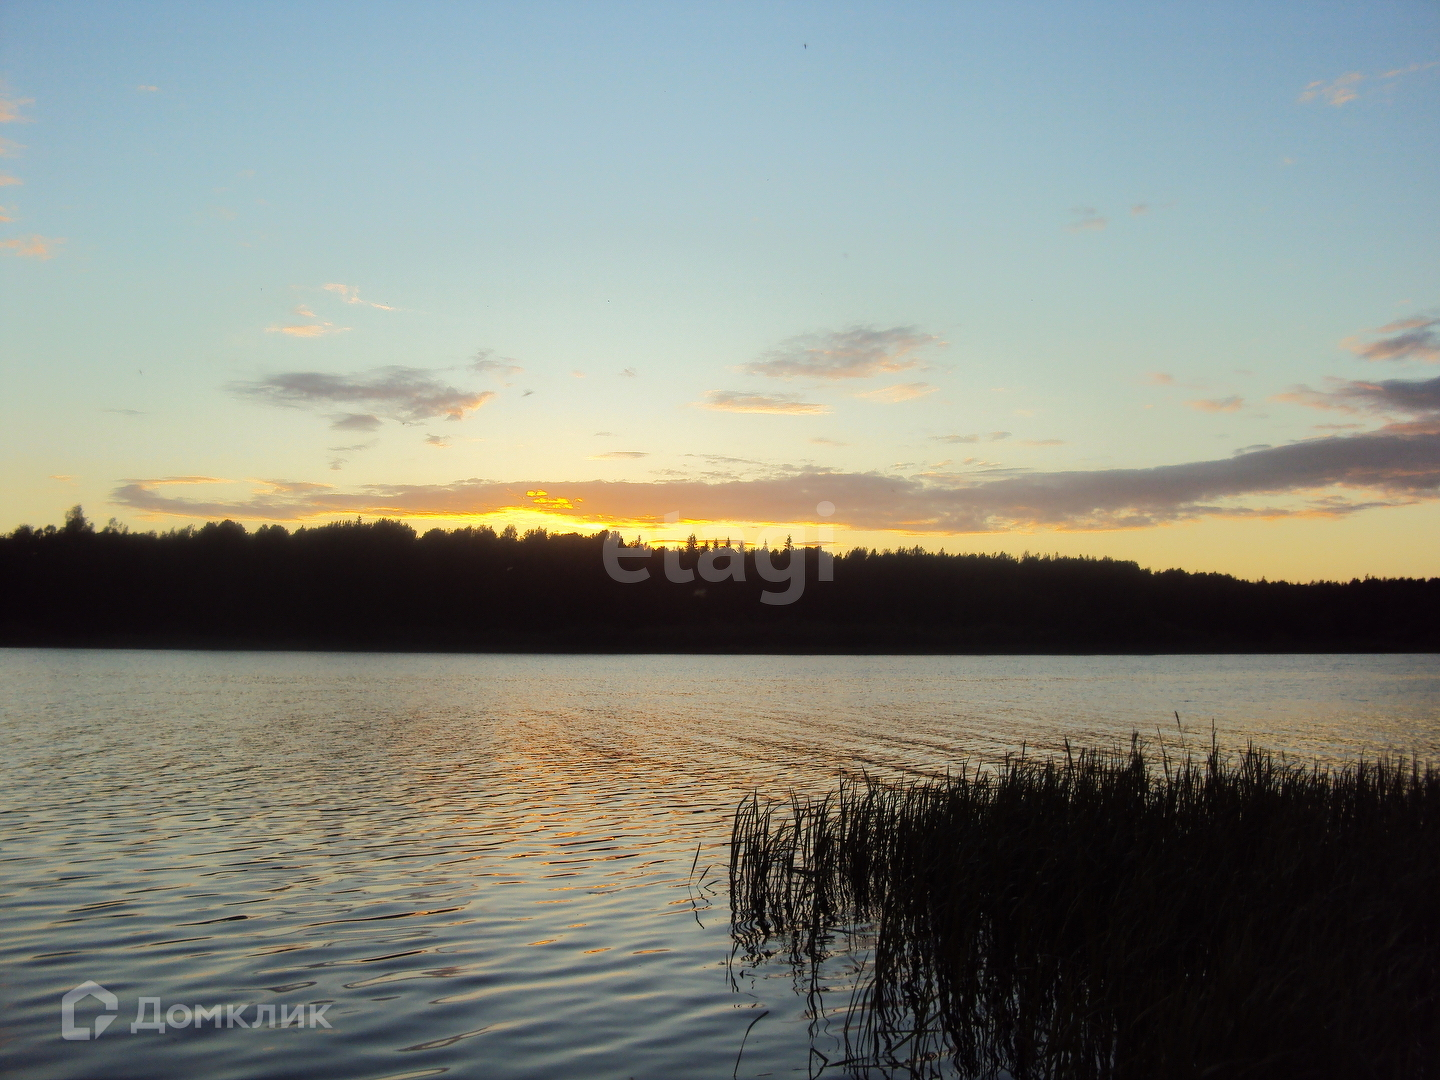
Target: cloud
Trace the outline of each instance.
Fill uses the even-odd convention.
[[[895,384],[875,390],[857,393],[854,397],[887,403],[899,403],[925,396],[938,390],[939,388],[924,382],[909,382],[911,383]]]
[[[382,426],[382,421],[373,414],[341,414],[333,418],[331,426],[332,430],[361,431],[373,431]]]
[[[476,353],[471,365],[472,369],[478,373],[492,375],[501,381],[503,385],[510,386],[513,378],[524,372],[524,368],[509,358],[494,359],[494,350],[482,349]]]
[[[825,414],[831,411],[829,407],[823,404],[800,401],[798,395],[788,394],[768,395],[735,391],[710,390],[705,392],[704,401],[693,403],[700,407],[713,410],[745,413],[800,414]]]
[[[23,145],[4,138],[0,138],[0,157],[11,156],[18,156],[20,151],[24,149]]]
[[[954,444],[964,444],[977,443],[983,440],[991,442],[1003,440],[1010,437],[1011,433],[1007,431],[993,431],[985,434],[978,434],[931,436],[931,440]]]
[[[430,434],[425,437],[424,442],[428,445],[439,448],[446,449],[450,448],[453,441],[450,436],[442,436]]]
[[[1076,221],[1067,226],[1068,230],[1074,232],[1104,230],[1108,225],[1108,219],[1099,213],[1095,207],[1075,207],[1071,212],[1078,216]]]
[[[147,92],[149,93],[158,92],[159,88],[157,85],[145,84],[136,85],[136,90],[139,92]]]
[[[637,370],[633,367],[628,367],[617,374],[621,377],[633,378],[638,377]]]
[[[206,477],[124,481],[111,495],[116,504],[151,515],[291,520],[359,514],[419,517],[489,515],[523,510],[553,513],[596,526],[660,522],[677,507],[688,521],[779,523],[808,521],[822,499],[843,508],[834,521],[856,529],[951,534],[1035,529],[1098,530],[1140,528],[1205,517],[1339,516],[1378,506],[1399,505],[1440,497],[1440,424],[1433,430],[1385,431],[1323,437],[1219,459],[1143,468],[999,475],[973,473],[910,477],[889,473],[850,473],[814,468],[782,470],[758,479],[512,483],[472,478],[441,485],[367,485],[346,492],[329,485],[271,480],[238,499],[203,499],[168,493],[167,485],[218,482]]]
[[[924,347],[945,345],[941,338],[920,332],[916,326],[884,328],[854,327],[849,330],[802,336],[790,339],[758,361],[743,366],[740,370],[749,374],[781,378],[801,377],[830,379],[861,378],[913,369],[921,364],[915,354]]]
[[[0,187],[11,186],[18,186],[23,185],[23,180],[10,175],[0,174]]]
[[[451,420],[461,420],[467,412],[477,410],[496,395],[492,392],[463,391],[442,383],[431,370],[392,366],[354,375],[334,375],[317,372],[293,372],[276,374],[257,381],[232,384],[230,390],[241,396],[280,406],[317,408],[334,405],[361,404],[369,407],[374,414],[352,414],[338,420],[332,427],[344,430],[370,430],[377,415],[406,422],[414,422],[443,416]]]
[[[382,310],[393,311],[398,309],[388,305],[363,300],[358,295],[358,287],[345,285],[340,283],[326,283],[322,288],[338,295],[348,304],[358,304]]]
[[[21,110],[27,106],[34,104],[34,98],[18,98],[6,96],[0,96],[0,123],[31,123],[33,119],[21,115]]]
[[[302,338],[311,338],[350,331],[350,327],[337,327],[332,323],[327,322],[320,324],[298,324],[282,326],[273,326],[266,328],[266,332],[273,333],[279,333]]]
[[[1190,400],[1184,403],[1189,407],[1200,411],[1211,412],[1231,412],[1236,411],[1243,407],[1243,398],[1237,395],[1231,395],[1223,398]]]
[[[1065,441],[1057,438],[1034,440],[1022,440],[1020,445],[1036,447],[1054,446],[1063,445]]]
[[[13,209],[8,207],[0,206],[0,223],[6,223],[13,222],[15,219],[10,215],[14,213]]]
[[[1341,341],[1342,346],[1364,359],[1373,362],[1393,360],[1420,360],[1430,362],[1440,362],[1440,335],[1436,329],[1440,324],[1440,318],[1417,317],[1398,321],[1367,331],[1367,335],[1385,335],[1366,343],[1358,335]]]
[[[1141,203],[1133,204],[1130,208],[1130,212],[1132,216],[1141,216],[1149,213],[1151,208],[1148,203]]]
[[[847,446],[850,444],[823,437],[813,437],[808,440],[813,444],[837,447],[842,447]]]
[[[370,449],[377,445],[378,440],[371,440],[364,443],[342,446],[334,446],[326,448],[331,452],[348,453],[358,452]]]
[[[1319,80],[1309,83],[1302,91],[1297,99],[1300,104],[1319,101],[1338,108],[1358,98],[1361,94],[1360,86],[1368,77],[1359,71],[1351,71],[1331,80]],[[1413,64],[1406,67],[1383,72],[1373,77],[1382,80],[1394,80],[1413,73],[1440,67],[1440,60]]]
[[[1428,62],[1412,64],[1406,67],[1381,73],[1379,78],[1391,79],[1401,77],[1408,74],[1440,67],[1440,60]]]
[[[614,437],[615,433],[607,431],[600,431],[594,433],[594,437]]]
[[[1336,107],[1342,106],[1358,97],[1357,87],[1366,77],[1358,71],[1352,71],[1329,81],[1317,80],[1307,85],[1297,99],[1299,103],[1308,103],[1312,101],[1319,100]]]
[[[65,238],[54,238],[37,235],[31,235],[27,237],[9,239],[0,241],[0,251],[7,251],[17,256],[48,260],[56,254],[56,246],[65,243]]]
[[[591,460],[614,460],[637,459],[650,456],[648,452],[622,451],[612,451],[589,456]]]
[[[1145,377],[1145,382],[1150,385],[1155,386],[1167,386],[1176,384],[1173,376],[1167,373],[1161,372],[1150,372]]]
[[[1327,391],[1317,391],[1302,385],[1273,397],[1274,401],[1355,414],[1363,412],[1440,418],[1440,376],[1427,380],[1385,380],[1377,382],[1333,380],[1334,388]]]

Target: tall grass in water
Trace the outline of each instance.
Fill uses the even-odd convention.
[[[1089,750],[1046,761],[1011,756],[995,769],[908,783],[849,782],[824,799],[767,804],[752,796],[736,811],[730,874],[736,948],[756,959],[778,944],[815,975],[838,936],[864,927],[873,946],[869,972],[845,1014],[846,1067],[890,1074],[1039,1077],[1418,1077],[1440,1075],[1440,772],[1401,761],[1366,762],[1331,772],[1290,764],[1252,748],[1232,762],[1213,746],[1203,761],[1149,753],[1134,739],[1128,752]]]

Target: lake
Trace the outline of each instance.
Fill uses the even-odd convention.
[[[654,1078],[808,1075],[833,1043],[783,963],[745,970],[733,962],[725,891],[729,818],[743,795],[825,790],[844,772],[889,777],[993,760],[1004,752],[1127,742],[1131,732],[1176,746],[1242,748],[1247,742],[1325,765],[1396,752],[1440,762],[1440,657],[1429,655],[1068,657],[571,656],[0,650],[0,719],[4,728],[0,1062],[14,1077],[293,1078]],[[68,1040],[62,1037],[61,995],[90,980],[112,997],[76,1001]]]

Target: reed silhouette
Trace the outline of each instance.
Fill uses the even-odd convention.
[[[348,521],[291,530],[273,524],[251,531],[231,520],[156,534],[131,532],[115,523],[97,530],[75,506],[61,527],[20,528],[0,540],[0,644],[280,648],[711,652],[910,652],[917,653],[1430,651],[1440,647],[1440,579],[1373,579],[1305,584],[1242,581],[1225,575],[1146,570],[1131,562],[1092,558],[928,553],[916,548],[881,552],[859,548],[834,557],[833,581],[821,581],[818,549],[800,547],[767,553],[777,570],[804,559],[806,589],[787,607],[761,603],[762,592],[780,589],[757,573],[753,551],[743,558],[744,580],[670,582],[658,556],[649,560],[650,579],[639,583],[616,582],[604,570],[605,530],[591,536],[481,527],[417,532],[396,520]],[[675,553],[681,570],[694,570],[703,553],[725,539],[693,537]]]
[[[848,782],[828,797],[786,803],[747,799],[735,814],[730,873],[733,933],[743,964],[759,965],[778,952],[812,988],[814,1016],[824,1017],[822,969],[837,952],[869,949],[869,963],[843,1013],[844,1067],[857,1074],[1030,1078],[1427,1077],[1440,1072],[1440,776],[1403,760],[1367,762],[1333,771],[1286,763],[1252,747],[1232,762],[1214,746],[1202,760],[1146,752],[1136,740],[1128,751],[1087,750],[1044,761],[1013,755],[994,769],[902,783]]]

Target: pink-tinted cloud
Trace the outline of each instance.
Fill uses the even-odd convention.
[[[33,98],[22,98],[12,97],[7,94],[0,94],[0,123],[26,123],[33,122],[30,118],[22,115],[21,110],[35,103]]]
[[[1440,318],[1417,317],[1393,322],[1368,332],[1366,336],[1380,335],[1375,340],[1365,341],[1362,336],[1346,338],[1341,345],[1368,361],[1413,360],[1440,362]]]
[[[1353,414],[1360,413],[1409,416],[1421,418],[1440,417],[1440,376],[1427,380],[1386,380],[1375,382],[1339,380],[1331,380],[1331,390],[1318,391],[1302,385],[1272,397],[1273,401]]]
[[[327,291],[337,294],[347,304],[368,306],[380,310],[393,311],[397,309],[391,306],[361,299],[358,294],[358,287],[337,283],[329,283],[321,286]]]
[[[1213,399],[1198,399],[1185,402],[1188,407],[1201,411],[1210,412],[1229,412],[1236,411],[1243,407],[1243,398],[1237,395],[1231,395],[1223,398]]]
[[[705,392],[703,400],[694,404],[700,407],[713,410],[733,412],[799,415],[830,413],[830,408],[824,404],[801,401],[798,395],[788,394],[777,394],[769,395],[736,391],[711,390]]]
[[[337,327],[333,323],[325,322],[318,324],[295,324],[268,327],[266,332],[273,333],[280,333],[290,336],[302,338],[313,338],[350,331],[350,327]]]
[[[808,521],[820,500],[842,508],[832,520],[855,529],[951,534],[1046,528],[1084,530],[1139,528],[1210,516],[1235,517],[1313,515],[1336,516],[1375,506],[1401,504],[1440,497],[1440,423],[1401,429],[1319,438],[1220,459],[1146,468],[1014,474],[936,474],[912,478],[892,473],[850,473],[820,469],[782,469],[759,479],[679,480],[644,483],[601,481],[509,483],[472,479],[441,485],[369,485],[347,491],[323,484],[270,480],[240,499],[207,499],[169,492],[173,484],[215,481],[178,478],[127,481],[112,493],[115,503],[146,514],[301,521],[347,514],[464,517],[531,511],[554,513],[595,526],[660,522],[677,507],[686,521],[781,523]],[[1279,499],[1278,505],[1253,505],[1256,498]]]
[[[24,237],[12,238],[0,241],[0,250],[17,256],[45,260],[52,258],[57,252],[57,247],[65,242],[64,238],[55,238],[35,235]]]
[[[1318,100],[1335,107],[1341,106],[1358,98],[1358,86],[1366,79],[1362,72],[1352,71],[1331,80],[1318,80],[1310,83],[1302,91],[1298,98],[1299,103],[1307,103]]]

